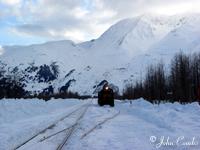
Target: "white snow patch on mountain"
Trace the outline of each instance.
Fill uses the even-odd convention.
[[[1,45],[0,46],[0,55],[2,55],[4,51]]]

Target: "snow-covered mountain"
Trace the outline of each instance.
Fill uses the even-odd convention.
[[[3,46],[0,50],[0,61],[5,65],[5,69],[7,72],[15,70],[18,76],[22,76],[27,90],[32,91],[41,91],[48,86],[53,85],[55,91],[59,90],[62,86],[67,86],[69,90],[77,92],[84,95],[90,94],[95,90],[94,87],[104,80],[107,80],[115,85],[119,87],[120,93],[127,84],[140,77],[144,74],[146,66],[161,60],[169,64],[171,57],[177,52],[182,51],[189,53],[200,51],[200,26],[199,28],[200,18],[199,14],[191,14],[189,15],[163,16],[153,15],[144,15],[129,19],[122,20],[112,26],[97,39],[77,44],[76,44],[71,41],[61,41],[49,42],[42,44],[26,46]]]

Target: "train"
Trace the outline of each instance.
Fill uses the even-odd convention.
[[[111,87],[110,88],[108,84],[105,84],[100,92],[98,92],[98,102],[99,106],[110,105],[112,107],[114,107],[114,93]]]

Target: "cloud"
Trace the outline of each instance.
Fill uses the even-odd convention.
[[[200,1],[198,0],[189,0],[191,1],[185,0],[168,0],[164,1],[158,0],[125,0],[116,2],[115,0],[108,0],[110,1],[104,0],[104,5],[109,8],[116,11],[118,14],[117,16],[120,18],[128,17],[150,12],[152,13],[156,12],[156,13],[168,15],[173,15],[178,13],[182,13],[190,11],[196,12],[198,11],[199,12],[200,5]]]
[[[19,35],[21,33],[29,35],[34,35],[35,37],[35,35],[39,36],[37,35],[42,36],[50,36],[47,30],[43,26],[31,24],[22,24],[24,25],[17,26],[15,29],[16,33],[17,31]]]
[[[7,5],[16,5],[21,3],[21,0],[0,0],[0,3]]]
[[[200,6],[200,0],[170,0],[166,1],[154,0],[61,0],[63,1],[53,0],[0,0],[0,6],[3,5],[2,9],[3,15],[8,17],[11,16],[15,18],[14,26],[11,26],[16,33],[24,35],[44,37],[48,39],[69,39],[77,41],[89,40],[92,38],[96,38],[102,34],[108,27],[120,20],[129,17],[133,17],[144,13],[153,12],[172,15],[172,14],[181,13],[188,11],[198,11]],[[13,21],[7,20],[11,22]]]

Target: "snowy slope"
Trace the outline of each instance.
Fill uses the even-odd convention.
[[[80,122],[80,124],[69,139],[65,149],[74,150],[80,149],[83,150],[89,150],[93,149],[98,150],[127,150],[131,149],[138,150],[172,149],[179,150],[185,149],[196,150],[200,149],[200,137],[199,132],[200,128],[199,124],[200,118],[199,114],[200,110],[198,103],[183,105],[176,103],[172,104],[168,103],[166,104],[154,105],[142,99],[132,101],[132,105],[129,101],[115,101],[116,107],[112,108],[106,106],[102,107],[97,106],[95,99],[89,107],[86,113]],[[88,100],[84,101],[74,100],[53,100],[46,102],[39,100],[15,100],[9,99],[9,100],[0,100],[0,116],[3,116],[0,121],[0,149],[12,149],[32,135],[50,124],[56,120],[69,113],[79,106],[85,104]],[[30,150],[46,149],[50,150],[56,149],[63,139],[62,135],[66,135],[66,131],[42,142],[37,142],[48,133],[50,135],[52,134],[51,130],[55,130],[59,131],[69,126],[73,122],[72,120],[77,116],[73,116],[65,121],[61,121],[60,123],[64,122],[63,126],[57,129],[57,126],[44,133],[38,137],[35,138],[36,143],[33,143],[34,139],[26,145],[19,149]],[[121,113],[114,118],[99,126],[88,135],[81,139],[81,136],[97,124],[107,118],[119,112]],[[174,145],[170,145],[158,144],[162,142],[162,137],[164,137],[164,142],[173,142]],[[183,146],[187,143],[191,145]],[[53,131],[54,134],[57,131]]]
[[[190,15],[183,18],[181,18],[179,22],[179,24],[184,24],[178,28],[176,28],[171,31],[157,43],[152,47],[149,49],[154,50],[151,52],[158,53],[163,53],[161,52],[168,54],[177,52],[177,50],[181,50],[185,52],[186,53],[190,53],[195,51],[195,47],[199,46],[200,33],[200,29],[198,24],[200,23],[200,19],[197,15],[193,16],[190,16]]]
[[[76,63],[76,61],[74,61],[79,54],[80,56],[82,52],[81,48],[77,48],[75,44],[73,42],[69,41],[59,41],[55,42],[48,42],[43,44],[26,46],[5,46],[4,49],[5,49],[1,59],[3,61],[9,65],[17,65],[21,64],[28,65],[27,63],[30,63],[34,61],[36,64],[37,65],[47,63],[47,64],[51,62],[56,61],[61,63],[64,61],[70,65],[72,64],[68,62]]]
[[[144,75],[145,69],[147,65],[157,62],[161,60],[168,63],[174,54],[181,50],[187,53],[198,52],[200,51],[200,46],[199,42],[200,38],[200,30],[199,26],[200,22],[200,18],[198,14],[167,16],[161,16],[149,14],[129,19],[122,20],[112,26],[97,39],[77,44],[75,44],[71,41],[61,41],[49,42],[42,44],[26,46],[3,46],[0,50],[0,60],[7,65],[5,70],[12,70],[16,65],[21,72],[20,75],[26,74],[24,81],[27,90],[32,91],[41,91],[52,84],[56,92],[65,84],[70,83],[69,89],[80,93],[81,94],[90,94],[94,91],[93,87],[105,79],[119,87],[120,91],[122,91],[125,85]],[[45,64],[50,65],[55,62],[59,67],[59,74],[54,80],[46,82],[38,83],[36,76],[38,70],[30,72],[26,71],[29,66],[39,67]]]

